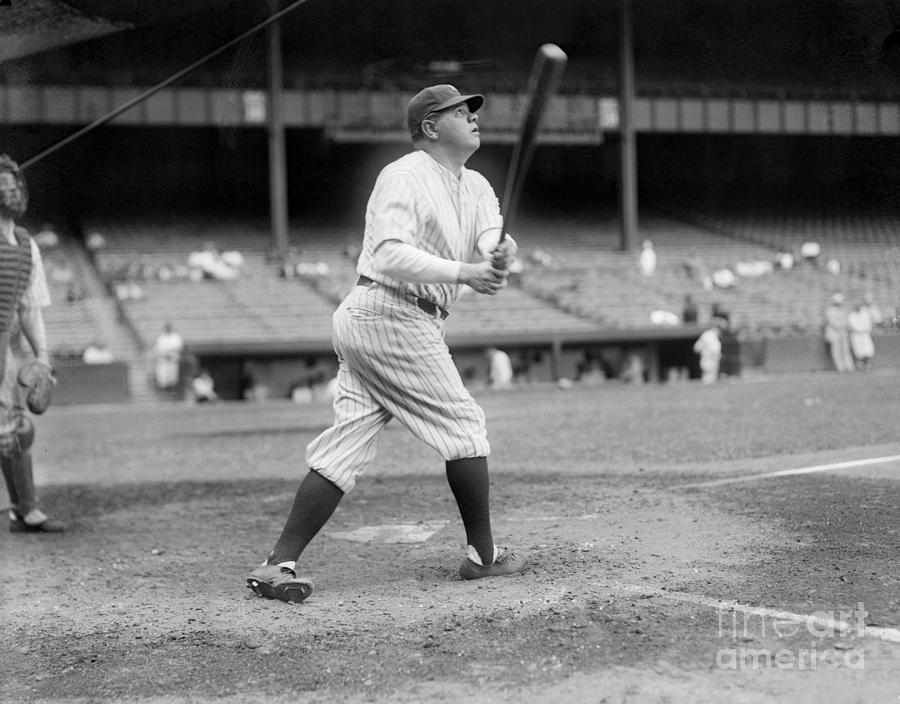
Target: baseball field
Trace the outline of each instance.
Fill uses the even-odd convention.
[[[327,403],[58,407],[39,419],[35,470],[45,510],[70,523],[70,532],[57,536],[0,534],[2,608],[0,688],[1,702],[670,702],[896,702],[900,692],[900,436],[897,423],[900,373],[878,370],[870,374],[756,378],[704,387],[698,383],[583,386],[530,385],[503,392],[476,392],[489,421],[495,538],[530,555],[531,567],[524,575],[469,583],[456,576],[465,536],[439,458],[395,423],[387,427],[376,462],[305,553],[300,570],[313,576],[317,589],[304,604],[294,605],[255,598],[244,586],[245,573],[262,560],[279,532],[302,474],[305,444],[331,421]]]

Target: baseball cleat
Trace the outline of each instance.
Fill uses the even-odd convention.
[[[22,519],[17,517],[10,520],[9,529],[11,533],[61,533],[67,531],[67,526],[59,521],[48,518],[41,522],[36,524],[31,524],[27,523]]]
[[[311,579],[304,577],[298,577],[293,569],[285,565],[274,565],[264,564],[253,571],[247,579],[247,587],[256,595],[260,597],[294,603],[299,603],[303,601],[312,593],[313,583]]]
[[[468,555],[461,565],[459,572],[462,578],[468,580],[490,577],[503,576],[521,573],[527,568],[528,562],[526,558],[507,549],[500,551],[495,547],[495,560],[487,566],[482,565],[477,552],[469,545]]]

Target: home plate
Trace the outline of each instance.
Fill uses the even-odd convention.
[[[411,543],[420,543],[426,541],[435,533],[446,525],[448,521],[436,521],[411,524],[394,524],[371,526],[366,526],[350,531],[332,532],[326,534],[330,537],[356,542]]]

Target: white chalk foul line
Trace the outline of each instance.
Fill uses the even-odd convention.
[[[861,622],[864,613],[858,615],[857,624],[822,614],[798,614],[782,610],[747,605],[731,600],[720,600],[700,595],[683,592],[674,592],[653,587],[620,583],[608,584],[597,583],[601,586],[610,586],[627,591],[715,609],[722,611],[734,612],[767,618],[787,624],[804,624],[811,632],[823,634],[832,634],[849,637],[868,637],[900,644],[900,629],[888,627],[868,626]]]
[[[900,461],[900,454],[880,457],[860,459],[828,464],[815,465],[808,467],[732,477],[698,483],[683,485],[677,488],[683,489],[694,488],[702,488],[774,478],[823,472],[841,469],[855,468]]]
[[[601,516],[600,512],[575,516],[567,516],[563,515],[555,516],[533,516],[516,519],[516,522],[547,522],[570,521],[574,521],[593,520]]]

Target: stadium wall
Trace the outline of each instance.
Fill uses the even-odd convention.
[[[560,340],[497,341],[497,345],[509,353],[520,383],[550,383],[565,379],[577,381],[586,353],[600,361],[605,377],[617,379],[633,353],[640,356],[646,382],[663,382],[685,377],[672,370],[686,370],[689,379],[700,378],[696,358],[691,349],[693,337],[671,337],[661,340],[631,339],[622,334],[621,339],[581,340],[565,344]],[[264,390],[263,397],[273,399],[288,399],[297,388],[301,399],[315,398],[337,371],[337,360],[326,343],[320,349],[298,354],[254,354],[248,350],[235,355],[228,348],[204,351],[196,366],[207,368],[215,380],[217,392],[225,400],[240,400],[256,384]],[[818,336],[749,339],[742,341],[738,363],[741,374],[750,373],[780,375],[834,371],[825,342]],[[54,394],[54,405],[130,402],[128,363],[122,362],[99,365],[86,365],[79,362],[57,361],[56,366],[59,382]],[[459,342],[450,345],[454,360],[461,375],[468,385],[476,388],[486,386],[488,365],[484,352],[487,342]],[[900,333],[882,333],[875,336],[876,353],[873,369],[900,369]],[[183,385],[177,396],[186,398]]]
[[[762,345],[761,370],[772,374],[818,371],[835,371],[827,346],[820,336],[805,336],[803,337],[769,338],[761,341]],[[900,335],[893,333],[873,334],[876,352],[873,362],[873,369],[900,369]]]
[[[54,362],[58,382],[53,394],[53,405],[62,405],[109,403],[120,403],[129,401],[131,397],[128,375],[129,364],[123,362],[115,362],[107,364],[89,365],[78,362]]]
[[[624,380],[633,355],[639,357],[643,382],[664,382],[699,378],[699,367],[692,346],[696,334],[670,331],[670,335],[630,337],[626,331],[620,331],[616,336],[596,339],[583,338],[566,341],[533,335],[528,338],[450,341],[451,352],[460,375],[468,386],[482,389],[487,383],[488,363],[485,354],[486,347],[492,344],[509,353],[519,383],[553,383],[562,380],[592,383],[604,376],[612,382]],[[217,351],[207,349],[200,355],[199,366],[209,369],[215,380],[217,391],[224,400],[243,399],[246,390],[256,383],[263,387],[265,398],[287,400],[295,389],[302,389],[298,398],[309,400],[317,397],[337,371],[337,360],[325,343],[320,349],[310,349],[299,355],[281,354],[267,355],[245,350],[239,355],[230,354],[227,348]],[[834,371],[825,343],[819,335],[778,338],[754,338],[741,341],[738,357],[723,365],[723,373],[737,378],[749,374],[788,375],[802,373]],[[900,333],[876,334],[874,369],[900,369]],[[586,356],[596,360],[604,374],[580,375]]]

